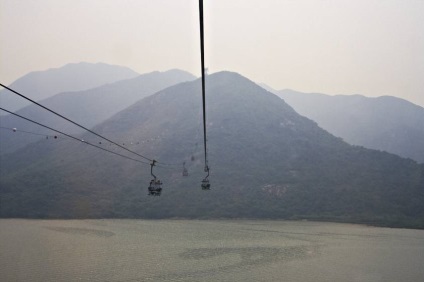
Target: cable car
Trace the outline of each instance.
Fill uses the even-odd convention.
[[[162,187],[161,188],[162,182],[158,179],[152,179],[150,182],[148,189],[148,195],[153,196],[159,196],[161,195]]]
[[[207,166],[205,166],[205,172],[207,172],[207,176],[202,180],[201,185],[202,190],[210,190],[210,184],[208,179],[209,175],[209,167]]]
[[[161,195],[162,187],[161,188],[162,183],[153,173],[153,166],[154,166],[156,162],[154,159],[151,164],[151,175],[155,178],[151,180],[148,189],[148,195],[151,196],[159,196]]]
[[[185,166],[185,161],[183,164],[183,170],[182,175],[185,177],[189,176],[188,175],[188,171]]]
[[[201,186],[202,190],[210,190],[210,184],[208,179],[206,178],[202,180]]]

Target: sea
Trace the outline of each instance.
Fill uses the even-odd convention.
[[[236,281],[367,281],[424,282],[424,230],[385,228],[351,224],[300,221],[226,220],[130,220],[115,219],[95,220],[44,220],[0,219],[0,281]]]

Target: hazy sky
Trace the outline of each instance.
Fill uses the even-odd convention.
[[[276,89],[288,88],[304,92],[319,92],[329,94],[362,94],[368,96],[390,95],[402,97],[424,107],[424,0],[335,0],[331,1],[247,0],[204,0],[205,10],[205,40],[206,64],[210,72],[225,70],[235,71],[257,82],[263,82]],[[140,73],[178,68],[200,76],[198,0],[0,0],[0,83],[9,84],[29,71],[42,70],[78,62],[99,62],[127,66]]]

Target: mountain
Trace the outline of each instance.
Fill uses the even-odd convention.
[[[58,112],[70,119],[89,128],[103,121],[137,101],[160,90],[175,84],[186,81],[195,80],[194,76],[184,71],[178,70],[170,70],[165,72],[154,72],[138,76],[134,78],[120,81],[84,91],[74,92],[66,92],[57,94],[40,102],[41,104]],[[0,117],[0,123],[2,127],[9,128],[16,128],[20,131],[14,132],[4,129],[0,132],[2,141],[0,147],[0,155],[13,152],[23,147],[46,137],[37,134],[52,135],[52,132],[39,126],[12,115]],[[60,130],[69,134],[81,133],[82,129],[73,125],[35,105],[30,105],[16,112],[16,113],[22,116],[30,118],[38,122]],[[28,134],[21,131],[31,132],[36,134]]]
[[[108,83],[112,83],[121,80],[135,77],[139,74],[126,67],[97,63],[96,64],[81,62],[82,63],[68,64],[59,68],[53,68],[48,70],[32,72],[14,81],[9,87],[23,94],[36,101],[40,101],[58,93],[66,91],[79,91],[89,89]],[[0,104],[7,109],[14,112],[30,104],[31,103],[11,93],[10,91],[4,89],[0,91]],[[4,115],[4,111],[0,111],[0,115]]]
[[[152,171],[164,183],[162,197],[147,197],[147,187],[151,178],[149,165],[122,158],[91,147],[84,142],[71,141],[61,137],[61,142],[39,142],[7,156],[7,162],[2,162],[0,186],[0,217],[70,218],[96,218],[107,217],[130,218],[239,218],[312,219],[358,222],[395,226],[424,228],[424,165],[387,153],[350,145],[317,126],[314,122],[298,114],[280,98],[238,74],[229,72],[220,72],[206,77],[208,146],[211,191],[200,190],[200,181],[206,175],[203,171],[201,95],[201,81],[186,82],[170,87],[143,99],[94,127],[95,131],[118,142],[123,142],[133,151],[160,162]],[[87,134],[82,134],[81,138],[113,151],[145,161],[138,157]],[[181,175],[184,160],[191,176],[184,179]],[[135,143],[156,136],[155,141]]]
[[[370,98],[359,95],[340,95],[332,96],[315,93],[303,93],[290,90],[274,91],[300,114],[317,122],[319,126],[323,128],[336,136],[340,137],[350,144],[363,146],[368,148],[390,152],[406,158],[410,158],[424,164],[424,108],[402,99],[389,96],[384,96],[376,98]]]

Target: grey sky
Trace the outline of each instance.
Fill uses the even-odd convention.
[[[392,95],[404,98],[424,107],[424,1],[402,0],[351,0],[315,1],[261,0],[205,0],[205,40],[206,64],[211,72],[226,70],[236,71],[257,82],[263,82],[276,89],[289,88],[305,92],[320,92],[328,94],[362,94],[368,96]],[[200,76],[198,16],[198,0],[192,0],[27,0],[0,0],[0,82],[8,84],[28,72],[56,67],[73,62],[101,62],[127,66],[140,73],[178,68]]]

